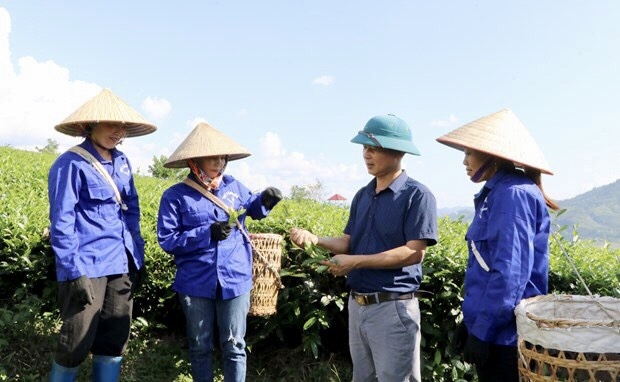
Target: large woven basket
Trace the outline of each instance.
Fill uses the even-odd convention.
[[[563,381],[574,382],[589,381],[620,382],[620,300],[612,297],[597,297],[570,295],[544,295],[522,300],[515,310],[517,322],[519,363],[519,373],[522,381]]]
[[[250,301],[251,299],[249,314],[257,316],[273,315],[276,311],[277,299],[279,290],[282,286],[279,274],[281,267],[282,246],[283,236],[276,234],[268,234],[250,234],[253,253],[253,280],[254,284],[251,292]]]

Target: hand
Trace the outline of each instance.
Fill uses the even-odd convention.
[[[94,301],[94,293],[92,285],[90,278],[86,275],[79,276],[80,277],[70,281],[69,284],[69,289],[70,299],[74,302],[81,305],[92,305]]]
[[[310,232],[309,231],[297,228],[292,228],[289,232],[291,241],[299,247],[304,248],[308,243],[316,245],[318,241],[318,237]]]
[[[478,366],[484,366],[488,360],[489,356],[489,343],[485,342],[470,334],[467,339],[465,346],[464,353],[464,359],[466,362],[474,364]]]
[[[261,194],[261,203],[267,210],[271,210],[276,204],[280,202],[283,196],[280,190],[274,187],[267,187]]]
[[[232,229],[231,225],[226,221],[219,221],[214,223],[210,226],[211,234],[211,240],[215,241],[219,241],[224,240],[229,237]]]
[[[330,259],[322,261],[321,264],[328,266],[328,272],[335,276],[346,276],[351,270],[355,268],[357,264],[356,257],[346,254],[336,254],[338,255],[333,255]]]
[[[148,274],[147,269],[145,264],[143,264],[142,268],[138,269],[140,270],[135,271],[130,274],[130,278],[132,283],[131,289],[132,293],[133,293],[137,292],[146,281],[148,277]]]
[[[457,327],[451,338],[452,346],[456,353],[460,354],[464,351],[468,335],[467,327],[462,321]]]

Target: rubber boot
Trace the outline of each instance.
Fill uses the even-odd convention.
[[[121,366],[122,356],[108,356],[96,355],[93,357],[92,370],[92,382],[117,382],[119,381]]]
[[[79,367],[79,366],[74,367],[70,368],[65,367],[58,364],[54,361],[52,361],[52,368],[50,373],[50,377],[49,382],[71,382],[75,381]]]

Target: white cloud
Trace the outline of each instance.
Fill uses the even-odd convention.
[[[280,138],[277,134],[271,132],[267,132],[263,137],[259,139],[259,149],[262,155],[267,158],[281,158],[286,155],[286,151],[282,149],[282,144]]]
[[[12,68],[10,60],[9,40],[9,36],[11,28],[11,21],[10,16],[4,8],[0,8],[0,53],[0,74],[0,78],[6,79],[8,80],[10,75],[12,78]],[[0,89],[8,85],[4,79],[0,85]]]
[[[334,78],[331,76],[326,75],[322,75],[314,79],[312,83],[313,85],[328,86],[332,85],[334,81]]]
[[[0,79],[0,144],[22,149],[33,150],[37,147],[45,147],[49,138],[59,143],[59,150],[63,151],[80,142],[81,138],[66,136],[54,130],[54,126],[58,124],[89,99],[100,92],[101,86],[89,82],[70,80],[70,70],[60,66],[51,60],[40,62],[30,56],[18,58],[16,68],[12,64],[9,38],[11,30],[10,16],[5,8],[0,8]],[[152,102],[152,111],[165,110],[166,102],[148,97],[156,102]],[[149,152],[147,148],[136,148],[136,151]],[[136,146],[126,141],[127,146]]]
[[[204,122],[208,124],[210,123],[204,118],[202,117],[195,117],[195,118],[188,120],[185,125],[188,129],[188,133],[200,123],[203,122]]]
[[[350,200],[359,187],[369,181],[368,175],[360,166],[334,163],[326,158],[308,159],[304,153],[296,152],[289,152],[284,148],[280,138],[276,133],[268,132],[258,140],[258,148],[255,155],[229,164],[227,171],[251,189],[257,191],[261,190],[268,186],[274,186],[280,188],[285,195],[289,193],[293,186],[306,186],[315,184],[318,180],[325,186],[326,197],[338,192]]]
[[[9,13],[4,8],[0,8],[0,83],[0,144],[28,150],[45,147],[48,139],[57,141],[60,153],[83,140],[78,137],[71,137],[58,132],[53,128],[89,99],[99,93],[102,87],[94,83],[71,80],[69,69],[60,66],[51,60],[40,62],[30,56],[18,58],[15,68],[11,59],[10,42],[11,22]],[[130,157],[135,169],[139,168],[141,173],[146,174],[154,156],[161,147],[144,139],[127,139],[120,148]],[[170,104],[166,99],[155,97],[147,97],[142,106],[151,118],[162,119],[168,114],[171,108]]]
[[[56,141],[61,152],[81,142],[83,138],[66,136],[54,130],[55,126],[90,98],[99,93],[102,87],[96,83],[72,80],[70,68],[61,67],[52,60],[41,62],[34,57],[20,57],[13,65],[10,48],[10,17],[6,9],[0,8],[0,96],[0,144],[28,150],[44,147],[49,139]],[[359,187],[370,179],[362,167],[335,163],[330,159],[319,156],[308,158],[304,153],[287,151],[279,135],[268,131],[258,140],[257,147],[250,150],[255,154],[248,158],[231,162],[227,171],[253,190],[259,191],[268,186],[277,186],[287,195],[292,186],[307,186],[320,181],[325,187],[326,197],[337,192],[351,199]],[[198,123],[206,120],[200,116],[186,120],[181,126],[169,127],[162,123],[156,123],[158,130],[155,134],[125,140],[119,148],[126,153],[137,173],[147,175],[154,156],[170,156],[172,152]],[[141,104],[141,110],[151,119],[158,121],[167,117],[172,109],[170,102],[164,97],[147,96]],[[334,80],[329,76],[320,76],[312,82],[317,85],[330,86]],[[235,117],[244,119],[249,115],[247,109],[241,108]]]
[[[441,127],[450,126],[454,124],[454,123],[458,121],[457,117],[452,114],[446,119],[441,119],[435,120],[431,122],[431,126]]]
[[[154,97],[148,96],[142,103],[142,109],[144,109],[150,118],[159,121],[163,120],[170,112],[172,107],[170,102],[164,98]]]
[[[48,138],[58,142],[61,149],[75,144],[75,139],[56,132],[52,127],[60,122],[90,97],[96,94],[101,89],[96,85],[80,81],[69,81],[69,72],[66,68],[62,68],[52,61],[38,62],[32,57],[22,57],[17,60],[17,71],[14,67],[11,58],[9,38],[11,30],[11,21],[9,13],[4,8],[0,8],[0,79],[0,144],[12,146],[18,148],[32,149],[45,146]]]
[[[42,147],[47,143],[47,139],[55,139],[62,147],[74,144],[73,139],[57,132],[52,128],[69,115],[73,109],[77,108],[88,98],[100,90],[98,86],[80,81],[69,81],[69,72],[66,68],[62,68],[52,61],[38,62],[32,57],[22,57],[17,60],[17,71],[14,67],[11,58],[9,38],[11,30],[11,21],[9,13],[4,9],[0,7],[0,79],[0,144],[9,145],[19,148],[33,149],[37,146]]]
[[[69,72],[52,61],[38,62],[32,57],[23,57],[18,60],[18,70],[14,71],[12,66],[8,67],[7,84],[0,89],[0,141],[4,144],[8,144],[18,147],[26,147],[30,144],[34,145],[46,143],[47,139],[53,139],[61,144],[72,138],[66,137],[55,131],[52,127],[60,122],[89,98],[98,93],[101,88],[97,85],[79,81],[69,81]],[[0,57],[6,57],[10,56],[8,51],[0,51]]]

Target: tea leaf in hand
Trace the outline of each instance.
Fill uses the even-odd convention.
[[[237,221],[239,216],[243,215],[244,214],[246,210],[242,207],[238,210],[233,210],[235,209],[231,208],[228,210],[229,218],[228,220],[229,224],[235,224]]]

